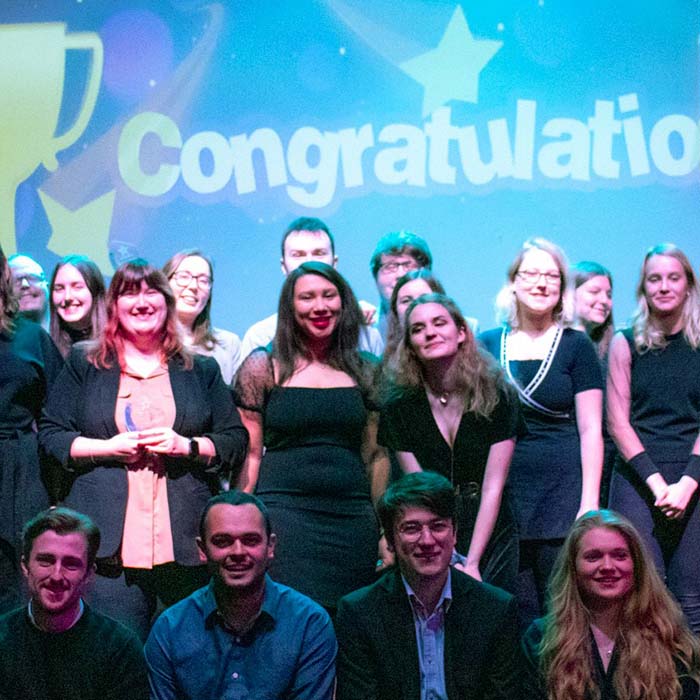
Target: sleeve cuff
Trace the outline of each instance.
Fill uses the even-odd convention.
[[[700,483],[700,455],[691,454],[688,460],[688,462],[683,474],[684,476],[688,476],[692,478],[696,481]]]
[[[659,470],[650,457],[647,452],[643,451],[632,458],[628,461],[640,477],[645,480],[653,474],[659,472]]]

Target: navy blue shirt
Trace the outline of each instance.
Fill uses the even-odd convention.
[[[331,700],[333,694],[337,645],[331,621],[325,610],[305,596],[266,577],[264,598],[259,616],[250,630],[239,637],[226,627],[219,613],[211,583],[164,612],[155,622],[145,647],[152,698],[156,700],[188,699],[193,700],[256,700],[293,698],[297,700]]]

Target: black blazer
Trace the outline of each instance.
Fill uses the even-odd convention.
[[[98,369],[84,358],[84,348],[74,347],[49,396],[40,425],[39,441],[42,448],[53,460],[49,469],[61,471],[65,485],[64,504],[90,516],[101,530],[101,542],[98,556],[112,556],[121,544],[128,489],[125,465],[119,461],[77,464],[70,459],[70,447],[76,437],[107,439],[118,433],[114,413],[120,378],[120,368],[117,363],[110,369]],[[176,562],[186,565],[200,564],[196,543],[200,514],[209,497],[218,490],[218,470],[238,467],[245,457],[248,437],[233,403],[232,395],[224,383],[215,359],[195,355],[193,368],[187,371],[179,360],[169,361],[168,368],[176,410],[173,430],[186,437],[207,436],[216,446],[216,458],[208,465],[183,458],[165,458],[168,499]]]
[[[339,642],[337,700],[420,700],[420,673],[414,621],[408,597],[398,571],[390,571],[374,584],[354,592],[340,600],[336,620],[336,631]],[[445,648],[444,659],[446,687],[449,700],[520,700],[521,653],[519,647],[516,600],[502,590],[476,581],[463,573],[452,569],[452,601],[445,619]]]

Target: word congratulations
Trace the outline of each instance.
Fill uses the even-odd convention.
[[[250,133],[227,137],[215,131],[201,131],[184,140],[176,123],[168,116],[153,112],[139,113],[124,126],[118,145],[118,166],[123,181],[133,192],[146,197],[158,197],[170,192],[180,179],[191,192],[201,195],[249,195],[264,187],[285,187],[287,195],[294,203],[311,208],[323,208],[332,202],[340,182],[345,189],[362,188],[373,181],[383,186],[422,188],[442,186],[463,190],[470,186],[482,186],[508,178],[530,182],[538,175],[548,179],[587,182],[595,178],[607,180],[650,175],[653,167],[664,176],[677,177],[689,174],[700,161],[700,126],[686,115],[671,114],[657,120],[646,135],[636,94],[626,94],[614,101],[596,100],[593,113],[586,121],[569,118],[550,118],[538,128],[537,101],[518,99],[512,125],[506,118],[491,119],[482,127],[453,124],[451,108],[444,107],[434,111],[422,127],[398,123],[386,125],[375,135],[373,124],[326,132],[305,125],[293,132],[285,146],[279,134],[269,128],[259,128]]]

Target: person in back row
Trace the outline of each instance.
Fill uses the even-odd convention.
[[[334,239],[327,225],[318,218],[302,217],[291,222],[283,234],[281,245],[281,269],[285,277],[303,263],[312,261],[325,263],[335,268],[338,262]],[[255,349],[268,346],[273,339],[277,328],[278,316],[276,313],[255,323],[246,331],[241,344],[240,363]],[[359,349],[380,357],[384,348],[384,343],[377,329],[363,324],[360,328]],[[360,306],[366,306],[363,301]]]

